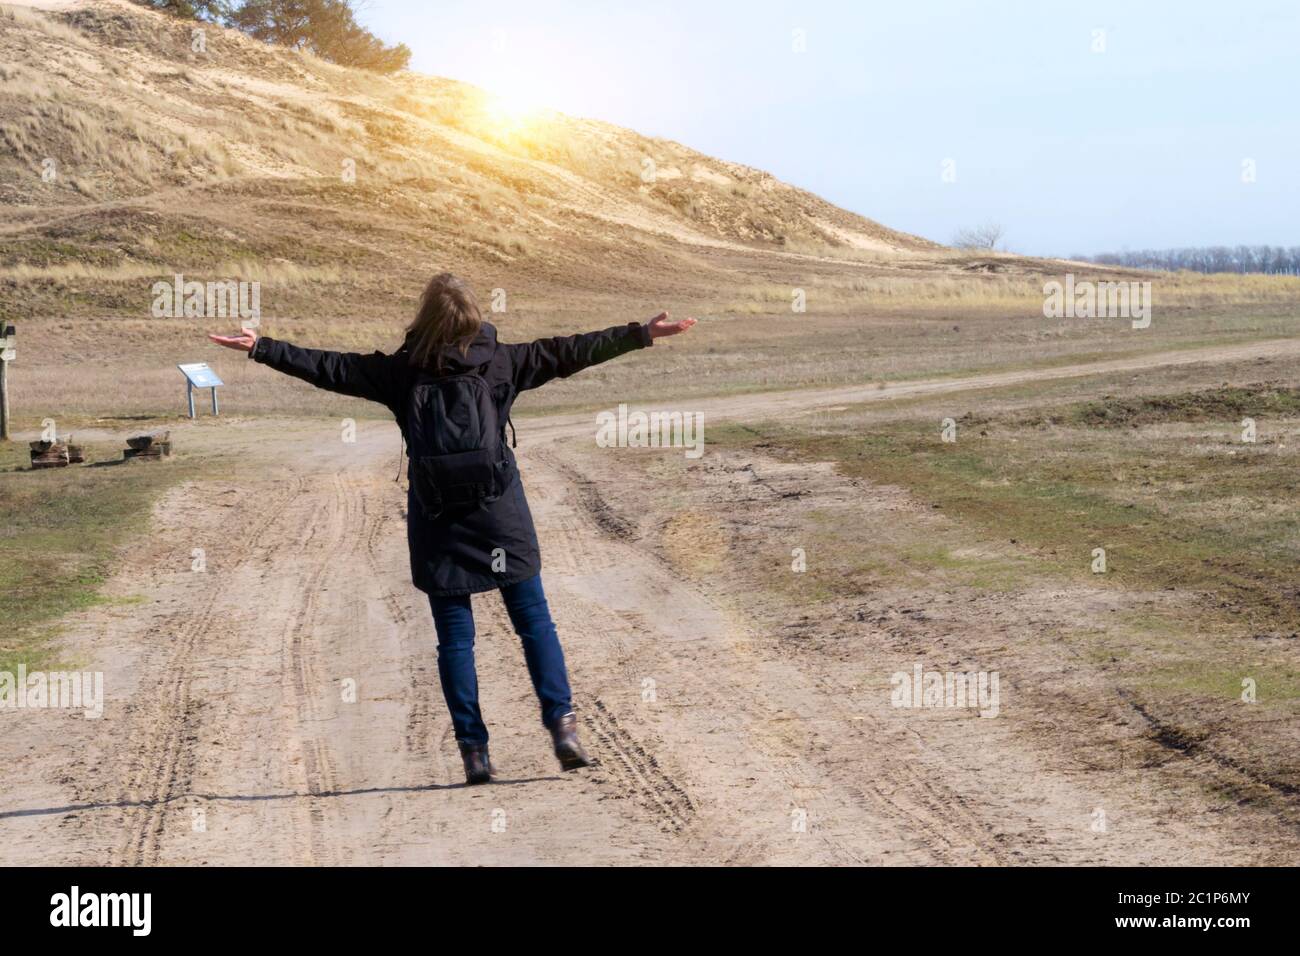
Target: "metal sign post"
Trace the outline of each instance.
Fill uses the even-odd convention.
[[[16,358],[16,333],[13,325],[4,325],[0,330],[0,440],[7,441],[11,439],[10,428],[10,411],[7,380],[8,364]]]
[[[196,418],[194,398],[194,388],[211,388],[211,394],[212,412],[214,416],[219,415],[219,408],[216,388],[225,384],[206,363],[191,363],[177,365],[186,377],[188,413],[191,419]]]

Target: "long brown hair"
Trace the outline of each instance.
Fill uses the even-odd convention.
[[[432,278],[423,293],[417,314],[406,329],[405,342],[411,364],[421,367],[441,365],[441,351],[448,346],[456,346],[464,356],[478,334],[482,321],[481,314],[473,290],[465,281],[450,273],[440,273]]]

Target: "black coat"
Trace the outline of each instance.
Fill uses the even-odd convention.
[[[535,529],[511,450],[505,449],[513,479],[501,497],[481,505],[450,508],[431,521],[408,493],[408,537],[414,586],[434,596],[461,595],[489,590],[529,578],[540,572],[541,562]],[[635,323],[577,335],[543,339],[525,344],[501,344],[492,325],[485,323],[465,356],[450,348],[442,354],[447,374],[482,367],[484,376],[498,403],[499,418],[504,422],[518,393],[651,344],[648,327]],[[405,347],[390,355],[377,352],[367,355],[306,349],[262,335],[250,354],[251,359],[328,390],[377,402],[391,410],[405,437],[408,393],[420,370],[412,365]],[[499,572],[493,569],[494,550],[498,549],[496,566],[504,565]]]

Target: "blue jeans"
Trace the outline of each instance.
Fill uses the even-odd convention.
[[[503,586],[500,590],[513,626],[522,643],[527,667],[540,704],[542,721],[548,727],[573,709],[563,654],[555,627],[551,618],[539,574],[520,582]],[[441,685],[458,741],[471,744],[487,744],[488,732],[480,713],[474,653],[475,628],[470,595],[430,598],[438,641],[438,666]]]

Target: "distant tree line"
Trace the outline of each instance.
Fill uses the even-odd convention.
[[[1073,259],[1100,264],[1145,269],[1177,271],[1184,270],[1206,273],[1250,273],[1284,275],[1300,275],[1300,246],[1287,247],[1266,245],[1250,246],[1241,245],[1234,247],[1222,246],[1157,250],[1143,250],[1101,254],[1092,256],[1076,255]]]
[[[139,4],[179,16],[218,24],[239,30],[258,40],[312,53],[330,62],[390,74],[407,67],[411,53],[406,45],[389,46],[355,22],[356,0],[134,0]]]

